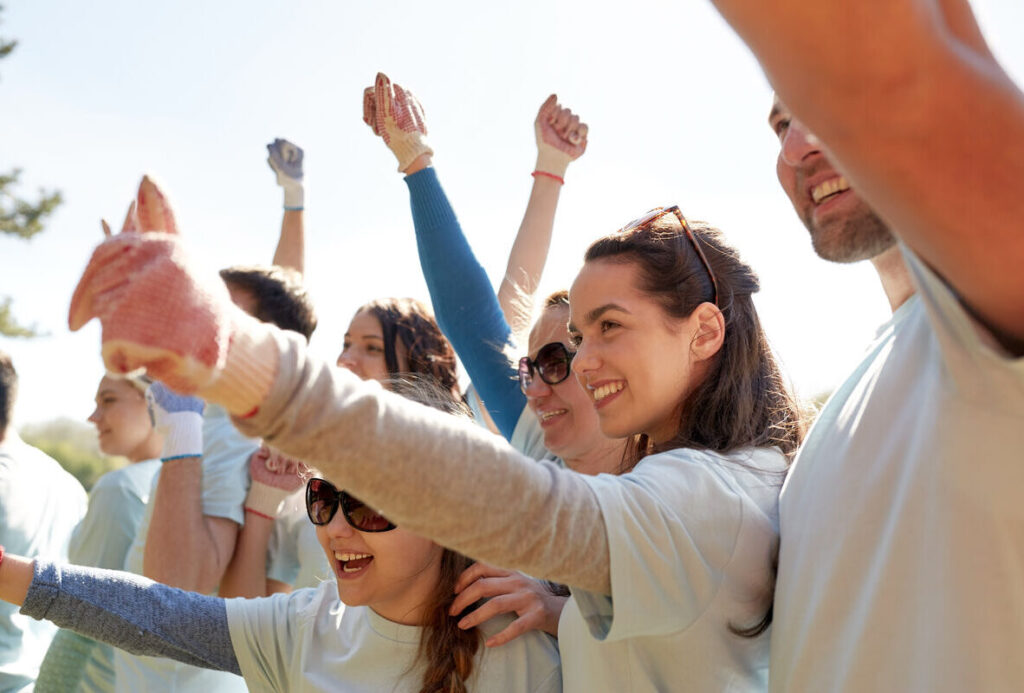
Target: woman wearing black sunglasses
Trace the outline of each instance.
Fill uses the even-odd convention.
[[[311,478],[305,487],[306,512],[336,579],[286,595],[252,599],[225,599],[181,591],[130,574],[35,562],[36,591],[28,597],[46,601],[45,616],[55,621],[74,620],[72,627],[134,653],[175,659],[189,664],[241,674],[251,690],[457,693],[498,691],[556,693],[562,689],[557,646],[549,636],[534,632],[499,650],[482,647],[481,640],[507,627],[512,617],[496,618],[481,629],[459,630],[450,611],[455,580],[472,563],[468,558],[400,528],[379,512],[322,478]],[[394,381],[388,385],[408,398],[453,414],[465,413],[462,403],[446,390],[426,379]],[[0,546],[0,598],[21,604],[34,568],[30,560],[4,555]]]
[[[183,264],[178,237],[144,233],[160,223],[107,242],[94,255],[71,302],[75,326],[96,315],[102,320],[107,362],[125,369],[146,366],[152,375],[227,407],[239,428],[298,458],[314,460],[328,479],[344,479],[345,487],[398,525],[469,556],[570,585],[574,594],[558,628],[567,690],[662,688],[761,690],[767,685],[768,635],[777,545],[777,497],[788,458],[801,440],[802,423],[761,331],[751,296],[758,288],[757,278],[713,228],[691,229],[677,209],[668,209],[593,244],[572,291],[572,321],[579,346],[572,370],[588,386],[606,434],[631,436],[634,469],[620,476],[589,477],[525,458],[496,437],[406,401],[308,356],[305,342],[248,320]],[[199,339],[182,340],[177,323],[160,319],[177,311],[196,316]],[[37,579],[29,592],[35,615],[45,611],[46,579]],[[21,562],[11,567],[22,596],[29,586]],[[151,291],[157,277],[173,280],[178,291]]]

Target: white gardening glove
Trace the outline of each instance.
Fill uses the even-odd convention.
[[[165,462],[188,457],[201,457],[203,452],[202,413],[206,404],[198,397],[176,394],[159,382],[154,382],[147,388],[146,400],[154,427],[163,437],[164,441],[161,460]]]
[[[538,150],[536,170],[563,179],[569,163],[580,157],[586,151],[588,126],[567,108],[563,108],[557,101],[557,95],[551,94],[540,108],[535,123],[535,132]]]
[[[250,458],[250,468],[251,484],[244,506],[246,510],[268,519],[277,518],[286,499],[304,486],[305,480],[309,475],[309,470],[302,462],[288,458],[264,443]]]
[[[425,154],[434,154],[426,140],[427,131],[422,107],[413,94],[399,85],[392,83],[386,75],[378,73],[374,87],[367,88],[364,92],[364,110],[363,119],[372,129],[375,134],[381,137],[398,159],[400,172],[405,172],[418,157]]]
[[[284,190],[284,209],[289,210],[304,210],[303,163],[304,149],[286,140],[278,138],[266,146],[268,151],[268,163],[277,176],[277,182]]]

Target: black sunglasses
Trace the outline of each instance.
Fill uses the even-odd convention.
[[[378,512],[344,491],[339,491],[332,483],[320,478],[312,478],[307,482],[306,495],[306,507],[310,521],[315,525],[326,525],[331,521],[340,506],[344,517],[350,526],[362,532],[384,532],[392,530],[397,527]]]
[[[540,348],[535,359],[531,359],[527,356],[520,359],[518,370],[518,375],[521,388],[524,393],[532,385],[534,373],[538,374],[542,381],[550,385],[556,385],[567,379],[570,373],[570,365],[575,354],[567,349],[565,345],[560,342],[552,342]]]

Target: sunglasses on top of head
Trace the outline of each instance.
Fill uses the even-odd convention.
[[[340,507],[345,519],[350,526],[362,532],[384,532],[392,530],[397,527],[378,512],[344,491],[339,491],[332,483],[320,478],[312,478],[307,482],[306,495],[306,507],[310,521],[315,525],[328,525]]]
[[[643,229],[664,218],[670,218],[674,216],[683,232],[695,251],[699,259],[709,276],[712,289],[712,303],[717,306],[719,302],[719,291],[717,279],[706,256],[688,222],[677,205],[665,208],[661,207],[653,209],[643,216],[631,222],[619,230],[619,233],[624,233],[638,229]]]
[[[545,345],[539,349],[535,359],[531,359],[527,356],[519,360],[518,375],[521,388],[525,393],[532,383],[535,374],[539,376],[541,380],[549,385],[556,385],[567,379],[570,373],[570,366],[575,353],[569,351],[567,347],[560,342],[554,342]]]

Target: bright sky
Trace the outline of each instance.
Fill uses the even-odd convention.
[[[281,194],[265,161],[264,143],[281,136],[306,149],[307,280],[321,318],[312,349],[333,362],[355,308],[375,296],[408,295],[428,299],[418,263],[406,190],[392,155],[361,121],[362,90],[380,69],[414,92],[424,105],[436,167],[468,237],[494,281],[499,280],[528,196],[535,153],[532,121],[541,102],[553,91],[590,124],[590,149],[568,172],[543,290],[569,285],[588,242],[656,206],[677,203],[688,215],[721,226],[762,276],[759,312],[799,392],[809,395],[832,388],[844,376],[889,310],[870,264],[840,268],[818,260],[773,175],[777,144],[766,123],[771,93],[754,59],[706,1],[615,3],[539,0],[510,3],[396,1],[385,3],[315,1],[133,2],[110,0],[7,0],[0,36],[21,42],[0,65],[0,170],[22,166],[27,196],[39,186],[61,189],[66,200],[45,231],[30,242],[0,236],[0,295],[13,296],[16,316],[48,334],[32,341],[0,338],[0,347],[12,354],[23,381],[14,421],[21,424],[64,416],[85,419],[101,372],[98,323],[72,335],[65,326],[69,297],[94,245],[101,239],[99,218],[119,224],[143,172],[155,173],[167,188],[187,243],[210,271],[236,263],[270,263],[280,226]],[[998,55],[1019,83],[1024,75],[1024,5],[1017,0],[978,0],[974,5]]]

